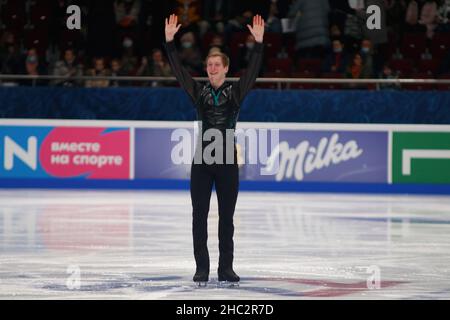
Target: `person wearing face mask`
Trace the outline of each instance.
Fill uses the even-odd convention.
[[[254,37],[255,43],[247,70],[237,82],[226,82],[226,76],[229,70],[229,57],[220,52],[213,53],[206,58],[206,70],[209,81],[205,84],[197,82],[183,65],[174,45],[174,37],[181,26],[177,23],[178,19],[176,15],[172,15],[166,20],[165,29],[166,40],[165,47],[173,73],[190,99],[197,112],[200,127],[199,138],[191,169],[190,191],[192,204],[192,229],[194,256],[196,264],[196,271],[192,281],[204,285],[209,281],[210,263],[207,242],[207,221],[212,190],[215,185],[218,200],[219,214],[219,247],[218,280],[236,284],[241,278],[233,271],[234,247],[233,237],[234,233],[233,219],[239,188],[239,180],[238,157],[234,132],[242,101],[253,86],[260,68],[262,59],[264,28],[264,20],[258,15],[253,18],[253,26],[247,26]],[[202,134],[209,133],[210,129],[222,136],[222,143],[217,141],[212,142]],[[219,153],[216,157],[211,155],[208,150]]]
[[[371,40],[367,39],[362,39],[361,44],[360,55],[363,61],[364,66],[365,66],[370,74],[373,74],[374,63],[373,50],[373,46]]]
[[[36,76],[47,74],[45,68],[39,63],[39,59],[37,51],[35,48],[32,48],[27,51],[24,62],[23,69],[21,73],[25,75]],[[20,85],[27,86],[34,86],[45,85],[47,81],[40,79],[25,79],[20,81]]]
[[[181,49],[179,53],[180,58],[183,64],[189,71],[195,74],[200,74],[203,70],[203,63],[202,56],[200,50],[197,45],[196,39],[193,32],[188,32],[183,34],[180,38],[180,43]]]
[[[338,73],[343,74],[346,69],[348,61],[348,57],[344,49],[344,45],[340,39],[334,39],[332,42],[332,47],[325,58],[322,67],[322,72],[327,73]]]
[[[246,39],[245,43],[243,46],[239,48],[238,55],[238,59],[237,68],[233,71],[241,71],[247,69],[248,66],[251,60],[251,54],[256,42],[255,39],[252,34],[249,34]]]
[[[123,51],[121,60],[122,68],[123,71],[126,75],[130,75],[134,74],[136,67],[138,63],[138,59],[135,54],[134,51],[134,44],[133,39],[127,36],[123,38],[122,43]]]

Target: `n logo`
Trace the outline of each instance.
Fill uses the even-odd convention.
[[[29,137],[27,143],[27,150],[24,149],[8,136],[5,136],[4,141],[4,168],[9,171],[13,169],[14,165],[14,155],[21,160],[33,170],[36,170],[37,166],[37,138],[33,136]]]

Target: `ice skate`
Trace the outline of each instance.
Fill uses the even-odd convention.
[[[231,268],[229,269],[223,270],[219,270],[218,272],[218,276],[219,286],[224,287],[238,287],[239,285],[240,278]]]
[[[206,287],[209,280],[209,276],[208,272],[204,271],[196,271],[195,276],[194,274],[193,280],[197,285],[199,287]]]

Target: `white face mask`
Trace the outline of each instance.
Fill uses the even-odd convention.
[[[248,42],[247,41],[246,46],[248,49],[252,49],[254,46],[254,42]]]
[[[132,47],[133,43],[133,41],[131,39],[127,38],[125,40],[124,38],[123,45],[126,48],[128,48]]]

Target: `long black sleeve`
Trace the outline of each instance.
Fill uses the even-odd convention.
[[[193,79],[189,73],[182,65],[175,46],[174,41],[171,41],[164,44],[171,67],[174,74],[181,86],[188,94],[191,98],[195,105],[198,98],[198,95],[200,90],[200,86],[198,82]]]
[[[239,105],[253,86],[259,73],[262,60],[263,50],[264,44],[256,42],[251,54],[251,55],[247,69],[241,77],[235,86],[233,91],[236,101]]]

